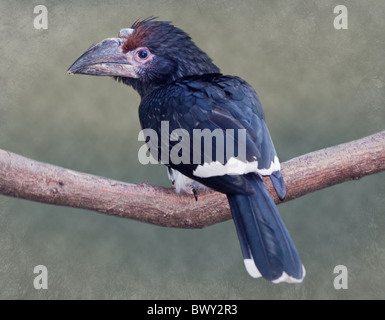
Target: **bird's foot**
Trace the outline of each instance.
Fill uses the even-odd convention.
[[[195,188],[192,187],[191,190],[192,194],[193,194],[196,201],[198,201],[198,194]]]

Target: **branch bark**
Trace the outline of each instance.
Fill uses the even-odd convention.
[[[129,218],[163,226],[185,228],[200,228],[230,219],[231,215],[225,195],[212,191],[200,193],[196,202],[192,195],[177,195],[173,189],[145,184],[130,184],[79,172],[35,161],[0,149],[0,194],[51,204],[92,210],[114,216]],[[350,180],[359,178],[385,170],[385,130],[376,134],[351,142],[309,153],[282,163],[282,172],[287,188],[287,195],[284,201],[288,201],[317,190]],[[265,183],[275,202],[280,204],[269,179],[265,179]]]

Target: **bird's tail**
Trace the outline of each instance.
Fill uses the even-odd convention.
[[[253,186],[255,193],[251,195],[229,194],[228,199],[240,242],[246,268],[249,274],[253,277],[263,277],[275,283],[284,282],[298,283],[302,281],[305,275],[305,270],[299,257],[298,253],[280,216],[277,208],[265,187],[262,180],[259,176],[253,175],[248,177],[249,181]]]

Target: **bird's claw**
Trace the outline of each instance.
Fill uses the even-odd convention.
[[[193,194],[196,201],[198,201],[198,194],[195,188],[191,187],[193,188],[191,190]]]

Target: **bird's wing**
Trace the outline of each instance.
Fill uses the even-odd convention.
[[[265,117],[258,96],[252,87],[243,80],[237,77],[217,75],[190,76],[164,88],[151,97],[150,101],[145,101],[146,105],[161,108],[159,113],[162,121],[169,121],[169,132],[181,128],[187,130],[190,134],[197,129],[203,130],[208,129],[212,131],[218,129],[223,133],[222,158],[218,162],[216,151],[219,147],[217,139],[213,139],[212,154],[208,157],[201,144],[199,151],[191,136],[190,145],[191,152],[190,157],[190,165],[178,165],[170,162],[169,166],[181,172],[189,177],[197,180],[215,189],[226,193],[251,191],[250,187],[242,175],[253,172],[271,176],[273,182],[280,197],[284,197],[285,191],[278,158],[265,122]],[[234,143],[234,152],[228,152],[227,143],[231,139]],[[193,154],[200,151],[202,156],[199,160],[193,158]],[[241,150],[246,150],[243,156]]]

